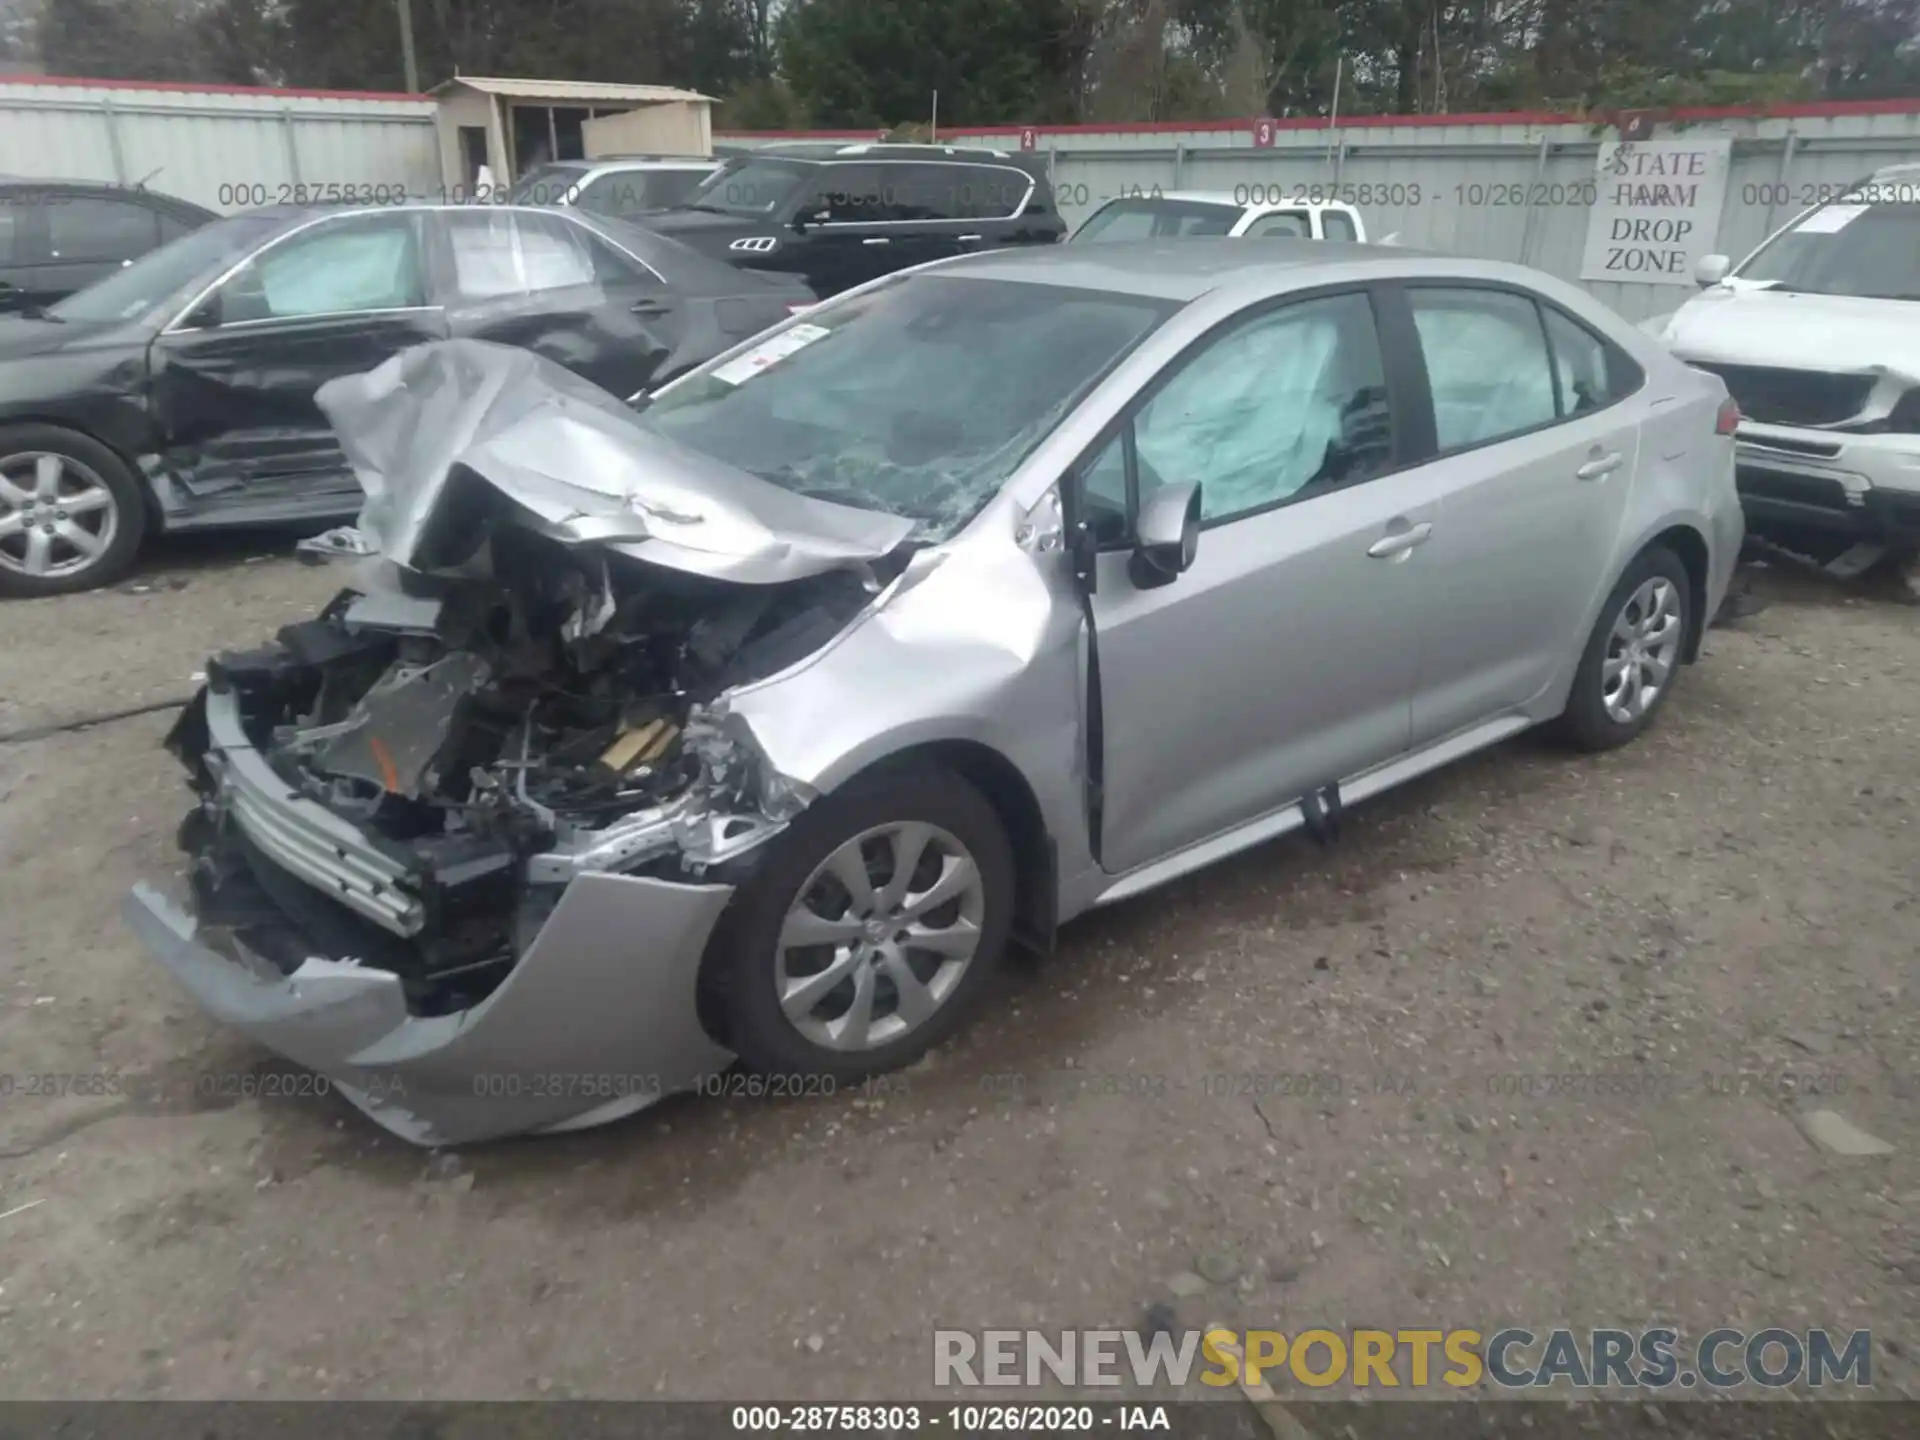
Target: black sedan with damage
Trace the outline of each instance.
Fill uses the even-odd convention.
[[[570,210],[410,205],[355,209],[275,208],[231,217],[184,236],[57,304],[0,321],[0,596],[41,596],[95,588],[125,572],[148,534],[239,524],[322,522],[354,516],[365,497],[313,396],[325,381],[370,370],[415,344],[466,336],[525,348],[558,362],[620,398],[631,400],[813,301],[799,280],[741,270],[624,222]]]

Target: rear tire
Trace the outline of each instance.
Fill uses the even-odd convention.
[[[1560,735],[1578,748],[1596,752],[1615,748],[1632,740],[1648,727],[1674,687],[1691,627],[1691,580],[1683,563],[1673,551],[1657,546],[1643,552],[1628,566],[1603,606],[1583,652],[1566,708],[1555,725]]]
[[[751,1071],[849,1081],[911,1063],[960,1027],[1004,960],[1014,901],[1013,853],[995,809],[971,784],[944,768],[926,765],[877,770],[822,798],[800,815],[729,905],[710,952],[726,1041]]]
[[[0,596],[35,598],[89,590],[112,583],[130,567],[148,527],[148,510],[144,488],[126,464],[107,447],[85,435],[52,425],[27,424],[0,427]]]

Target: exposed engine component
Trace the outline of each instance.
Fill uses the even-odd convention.
[[[806,799],[714,718],[710,703],[730,687],[780,671],[826,644],[873,598],[878,579],[846,567],[782,584],[750,586],[695,576],[552,540],[521,527],[497,527],[461,574],[424,575],[374,564],[315,620],[283,628],[275,645],[210,661],[209,688],[176,731],[175,744],[195,765],[217,842],[196,845],[203,912],[239,926],[295,917],[302,934],[332,936],[331,954],[399,971],[424,1012],[472,1002],[500,980],[564,883],[585,870],[628,872],[655,865],[691,874],[775,835]],[[257,772],[288,793],[263,795],[222,757],[237,742],[258,752]],[[325,835],[340,820],[354,826],[373,850],[334,845]],[[214,773],[227,773],[224,810]]]

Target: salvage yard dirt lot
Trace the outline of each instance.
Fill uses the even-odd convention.
[[[335,1096],[240,1096],[267,1057],[203,1016],[125,934],[115,908],[128,883],[176,869],[171,835],[187,798],[158,713],[0,747],[0,1073],[0,1276],[0,1396],[900,1398],[931,1395],[933,1327],[1129,1327],[1162,1301],[1185,1323],[1273,1326],[1625,1325],[1871,1328],[1878,1395],[1920,1392],[1910,1339],[1920,1312],[1920,913],[1920,610],[1763,571],[1767,609],[1711,636],[1655,730],[1622,753],[1581,759],[1526,737],[1352,812],[1336,849],[1287,840],[1070,927],[1056,956],[1016,968],[983,1021],[920,1067],[862,1096],[680,1098],[603,1131],[431,1157],[377,1131]],[[341,577],[230,544],[162,555],[130,590],[0,606],[0,732],[182,694],[206,653],[311,614]],[[1810,1142],[1795,1116],[1824,1106],[1893,1145],[1891,1155],[1844,1157]],[[63,1094],[27,1094],[27,1078],[109,1072],[125,1094]]]

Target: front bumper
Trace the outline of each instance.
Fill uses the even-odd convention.
[[[1862,434],[1745,422],[1739,427],[1736,450],[1737,477],[1743,508],[1753,522],[1802,526],[1892,544],[1920,543],[1920,436],[1897,434]]]
[[[136,885],[123,902],[123,914],[138,938],[208,1012],[279,1054],[314,1070],[385,1129],[418,1145],[456,1145],[523,1133],[575,1129],[616,1119],[727,1068],[734,1056],[707,1037],[696,1016],[695,990],[702,953],[732,888],[601,873],[575,877],[505,981],[469,1010],[432,1017],[410,1014],[398,975],[349,960],[314,956],[286,975],[250,953],[231,931],[204,936],[195,920],[149,885]]]

